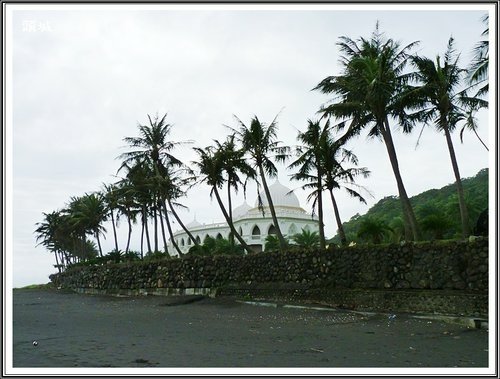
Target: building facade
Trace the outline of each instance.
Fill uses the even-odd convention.
[[[267,199],[263,191],[260,195],[262,202],[263,209],[259,209],[257,199],[252,207],[245,202],[233,210],[232,215],[235,228],[249,246],[256,252],[264,251],[266,236],[276,234]],[[302,208],[296,195],[287,187],[277,181],[269,188],[281,232],[286,237],[290,237],[304,230],[314,231],[318,232],[319,228],[318,218],[308,213]],[[229,238],[231,228],[225,223],[201,224],[195,220],[186,226],[198,243],[202,244],[207,235],[214,238]],[[180,230],[174,233],[174,238],[179,248],[183,253],[187,253],[194,244],[184,230]],[[170,240],[169,249],[173,254],[175,250]]]

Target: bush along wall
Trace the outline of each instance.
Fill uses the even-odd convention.
[[[71,268],[62,273],[51,275],[50,279],[56,286],[85,292],[104,293],[123,291],[130,293],[154,293],[158,294],[185,293],[185,289],[218,290],[220,294],[261,296],[275,298],[280,296],[319,300],[335,299],[329,302],[339,305],[347,297],[357,294],[366,299],[367,292],[376,293],[408,294],[429,297],[431,293],[456,297],[460,294],[475,298],[472,313],[487,313],[488,271],[488,239],[480,238],[473,241],[407,243],[403,245],[371,246],[359,246],[312,251],[294,250],[284,253],[259,253],[241,256],[187,256],[180,259],[172,259],[153,262],[135,262]],[[452,312],[466,312],[469,305],[465,304]],[[354,309],[356,300],[345,300]],[[380,298],[372,296],[374,302],[380,305]],[[374,308],[376,304],[368,305],[363,308]],[[338,293],[344,293],[339,300]],[[385,308],[394,306],[388,303]]]

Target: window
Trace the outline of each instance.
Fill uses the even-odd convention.
[[[277,235],[277,231],[276,227],[272,224],[269,228],[268,231],[268,235]]]
[[[252,239],[259,239],[260,237],[261,231],[260,233],[260,229],[256,224],[252,230]]]

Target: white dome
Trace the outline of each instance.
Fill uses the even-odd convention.
[[[233,209],[232,214],[233,219],[237,219],[245,215],[251,208],[245,201],[243,204]]]
[[[269,187],[269,189],[273,203],[274,207],[287,207],[300,208],[300,203],[296,195],[287,187],[283,185],[277,180],[276,182]],[[269,206],[267,198],[263,190],[260,194],[261,199],[264,207]],[[258,198],[255,203],[255,207],[258,207]]]
[[[200,224],[195,218],[194,220],[186,225],[185,225],[187,229],[192,229],[202,226],[201,222]]]

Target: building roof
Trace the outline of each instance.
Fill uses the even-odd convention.
[[[287,187],[283,185],[277,180],[269,188],[274,207],[284,207],[301,208],[300,203],[296,195]],[[264,191],[261,191],[260,196],[262,203],[263,207],[269,206],[267,198]],[[258,200],[256,198],[255,207],[258,207]]]

